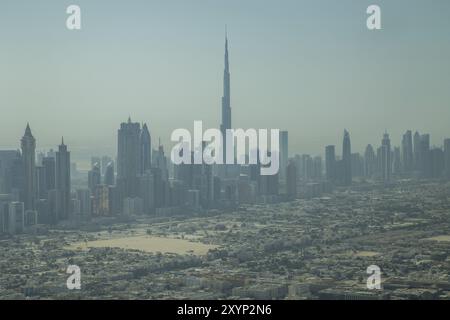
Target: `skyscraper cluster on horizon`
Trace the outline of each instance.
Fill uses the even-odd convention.
[[[71,162],[70,152],[63,138],[56,152],[52,150],[45,154],[39,153],[36,158],[36,140],[28,124],[20,143],[21,150],[0,150],[0,234],[16,234],[38,225],[49,225],[62,224],[77,225],[88,222],[92,219],[127,218],[144,215],[157,216],[191,212],[197,213],[212,209],[227,209],[248,203],[267,203],[290,200],[300,197],[314,197],[332,190],[334,186],[349,186],[354,182],[377,181],[388,183],[396,179],[413,178],[450,178],[450,139],[445,139],[443,148],[430,147],[430,135],[407,131],[403,136],[401,146],[392,146],[388,132],[381,137],[379,147],[367,146],[363,155],[352,152],[350,133],[345,129],[342,142],[341,156],[337,155],[336,146],[330,145],[325,147],[325,167],[321,156],[299,155],[289,157],[289,137],[287,131],[280,131],[279,152],[280,168],[278,174],[266,176],[260,174],[261,164],[238,165],[172,164],[165,154],[164,148],[160,143],[153,149],[151,132],[147,124],[136,123],[129,117],[127,121],[120,124],[117,134],[117,157],[92,157],[90,169],[82,183],[78,179],[74,182],[75,168]],[[221,133],[226,137],[225,131],[232,128],[230,76],[228,40],[226,36],[223,85]]]
[[[70,218],[71,206],[71,186],[70,163],[70,154],[63,139],[56,153],[49,153],[46,157],[42,157],[38,163],[36,159],[36,140],[32,132],[28,123],[21,141],[21,151],[0,151],[0,232],[7,232],[12,234],[22,232],[26,227],[38,224],[51,224]]]
[[[360,179],[379,181],[390,183],[393,179],[416,178],[431,179],[450,178],[450,139],[445,139],[443,147],[430,147],[430,134],[421,134],[417,131],[412,136],[412,131],[408,130],[402,137],[401,146],[392,146],[389,134],[385,132],[382,137],[380,145],[376,150],[371,144],[367,145],[363,155],[359,153],[352,153],[349,132],[344,132],[342,160],[337,158],[334,145],[327,146],[325,149],[325,166],[326,180],[331,182],[336,185],[348,186],[356,179]],[[300,167],[308,168],[297,161]],[[304,174],[308,178],[312,174]]]

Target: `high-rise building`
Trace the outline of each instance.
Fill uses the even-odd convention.
[[[296,198],[297,194],[297,169],[294,160],[290,160],[287,166],[286,172],[287,171],[286,177],[287,181],[287,196],[289,200],[292,200]]]
[[[109,204],[110,204],[109,197],[110,192],[109,191],[109,187],[105,185],[96,185],[93,191],[93,196],[92,211],[93,215],[99,217],[104,216],[108,216],[110,215],[110,211]]]
[[[323,170],[322,161],[322,157],[318,156],[314,157],[313,159],[312,178],[316,180],[321,180],[323,176]]]
[[[121,198],[122,199],[126,197],[134,197],[137,193],[137,178],[140,171],[140,158],[141,154],[140,149],[140,134],[141,132],[139,123],[133,123],[130,117],[127,123],[122,123],[118,132],[118,144],[117,167],[117,179],[123,186]]]
[[[38,222],[38,214],[36,210],[28,210],[24,212],[24,218],[23,223],[24,221],[24,227],[30,227],[35,226]]]
[[[56,181],[56,162],[55,157],[44,157],[42,160],[42,164],[45,169],[46,178],[45,179],[47,192],[55,189]],[[48,198],[48,194],[46,198],[47,199]]]
[[[403,135],[402,142],[401,158],[401,163],[402,171],[407,174],[411,173],[413,170],[414,159],[413,152],[412,132],[409,130]]]
[[[220,128],[223,138],[223,159],[226,160],[226,130],[231,129],[231,103],[230,76],[229,63],[228,42],[228,38],[226,34],[225,41],[225,46],[224,67],[223,86],[222,109],[222,122]]]
[[[377,168],[377,162],[375,153],[373,148],[371,144],[367,145],[367,146],[365,150],[364,159],[364,174],[366,178],[373,178],[376,172]]]
[[[9,207],[11,202],[13,202],[12,196],[9,194],[0,194],[0,235],[8,233],[9,229]]]
[[[88,186],[91,191],[91,193],[93,193],[96,187],[96,186],[101,184],[101,173],[100,168],[98,163],[96,163],[88,173]]]
[[[434,148],[430,150],[430,177],[436,179],[438,179],[442,177],[444,171],[445,159],[443,150],[440,148]]]
[[[47,153],[47,157],[55,158],[56,156],[56,154],[54,150],[52,149],[50,149]]]
[[[49,205],[49,201],[48,199],[39,199],[36,203],[36,209],[38,216],[38,223],[41,224],[52,224],[53,222],[53,218],[50,211]],[[49,194],[48,192],[47,194],[47,198],[48,198]]]
[[[41,151],[37,153],[36,160],[36,165],[38,166],[42,166],[42,161],[45,156],[45,153]]]
[[[155,197],[155,184],[154,177],[150,171],[146,171],[139,179],[139,196],[143,201],[143,214],[150,214],[154,212],[155,204],[154,195]]]
[[[81,215],[81,201],[75,198],[70,200],[71,204],[70,209],[71,215],[71,219],[78,221],[81,220],[82,216]]]
[[[81,218],[86,220],[90,218],[92,213],[92,209],[91,192],[89,189],[78,189],[77,192],[77,198],[80,202],[80,212]]]
[[[109,163],[113,162],[114,163],[112,158],[108,156],[102,156],[101,161],[101,171],[102,175],[105,175],[106,170]]]
[[[351,163],[352,177],[360,177],[364,176],[364,160],[362,156],[358,153],[352,153],[351,156]]]
[[[313,179],[314,164],[311,156],[307,154],[303,154],[302,157],[302,178],[306,181]]]
[[[102,161],[101,157],[96,156],[92,156],[94,157],[91,157],[91,168],[93,168],[96,164],[99,167],[101,172],[102,172]]]
[[[423,134],[420,138],[420,176],[424,178],[428,178],[431,177],[431,165],[430,144],[430,135],[428,134]]]
[[[48,195],[47,185],[46,180],[46,176],[45,167],[43,166],[36,166],[36,175],[37,195],[37,200],[42,199],[46,199]]]
[[[122,212],[122,205],[120,197],[120,187],[119,189],[117,185],[110,185],[109,187],[108,185],[109,193],[108,197],[109,203],[109,209],[110,215],[115,216],[119,216]]]
[[[352,182],[351,160],[351,144],[349,132],[346,129],[344,132],[343,144],[342,163],[343,161],[342,170],[343,168],[342,177],[342,184],[346,186],[350,185]]]
[[[445,176],[447,179],[450,178],[450,139],[445,139],[444,142],[444,170]]]
[[[36,141],[31,132],[29,124],[28,123],[24,135],[21,140],[22,157],[23,169],[24,180],[23,191],[23,196],[22,194],[25,210],[32,210],[35,208],[36,190],[36,180],[35,157]]]
[[[394,151],[392,153],[392,173],[397,175],[401,173],[401,167],[402,169],[401,160],[401,152],[400,147],[394,147]]]
[[[110,186],[114,185],[115,183],[114,162],[109,162],[105,167],[104,180],[104,184]]]
[[[421,161],[420,157],[421,153],[420,149],[421,141],[421,136],[419,132],[417,130],[414,135],[413,142],[414,151],[413,149],[414,155],[413,154],[414,170],[416,171],[420,171],[421,169]]]
[[[58,198],[57,195],[57,191],[58,190],[54,189],[53,190],[49,190],[48,194],[47,209],[47,217],[48,221],[52,224],[56,224],[58,221],[57,202]]]
[[[280,180],[284,182],[286,179],[288,160],[288,131],[280,131],[279,142],[279,158],[280,164],[279,168],[280,172]]]
[[[325,148],[325,157],[326,175],[327,181],[331,182],[335,182],[336,180],[336,162],[335,147],[334,145],[330,145]]]
[[[164,152],[164,148],[160,143],[158,149],[153,152],[154,167],[160,169],[161,171],[161,176],[162,180],[167,181],[168,181],[169,177],[168,170],[168,165],[167,167],[168,162],[167,158]]]
[[[128,216],[142,215],[143,213],[143,201],[142,199],[137,197],[131,198],[128,197],[124,199],[123,204],[123,215]]]
[[[11,234],[19,234],[23,232],[24,231],[25,223],[25,216],[24,203],[22,202],[12,202],[9,204],[8,213],[8,233]]]
[[[61,144],[56,154],[56,179],[57,201],[57,210],[58,220],[66,220],[69,218],[70,210],[71,194],[70,157],[70,153],[67,149],[67,147],[64,143],[64,139],[62,138]]]
[[[140,134],[140,174],[142,174],[150,170],[152,165],[152,153],[151,136],[147,126],[147,124],[144,124]]]
[[[0,150],[0,194],[6,194],[11,192],[12,186],[12,169],[15,162],[20,156],[17,151],[13,150]]]
[[[392,170],[391,153],[391,148],[390,139],[388,133],[385,133],[383,136],[381,148],[381,157],[380,161],[381,169],[381,176],[382,180],[386,182],[390,181],[391,177]]]

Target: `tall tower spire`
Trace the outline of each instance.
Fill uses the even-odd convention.
[[[225,44],[224,67],[223,89],[222,106],[222,117],[221,130],[223,138],[223,153],[224,161],[226,158],[226,130],[231,129],[231,99],[230,80],[229,61],[228,42],[227,27],[225,33]]]
[[[228,41],[227,24],[225,27],[225,72],[228,72],[229,74],[229,67],[228,50]]]
[[[225,40],[225,45],[224,66],[224,81],[223,86],[224,84],[224,93],[223,97],[228,99],[228,104],[227,106],[229,109],[230,105],[230,76],[229,65],[229,61],[228,40],[227,33],[226,31]]]

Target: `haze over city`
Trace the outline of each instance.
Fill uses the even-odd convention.
[[[450,39],[449,0],[375,0],[245,0],[138,0],[130,1],[2,0],[0,6],[0,218],[0,300],[173,300],[174,304],[149,306],[151,312],[161,308],[165,315],[213,319],[214,315],[265,316],[279,315],[281,310],[296,316],[305,300],[450,300]]]
[[[447,58],[450,54],[448,35],[450,6],[449,1],[434,1],[431,5],[422,1],[377,1],[383,8],[383,30],[375,34],[365,28],[365,10],[370,1],[285,1],[281,4],[277,1],[133,1],[133,5],[123,2],[79,0],[78,5],[82,8],[83,28],[78,32],[68,32],[64,26],[68,1],[4,1],[0,17],[0,36],[2,41],[0,85],[3,89],[0,98],[2,113],[0,124],[1,148],[17,148],[26,122],[30,122],[38,141],[38,149],[53,148],[60,142],[54,138],[64,135],[76,158],[81,151],[115,154],[117,126],[130,116],[137,121],[146,121],[155,139],[161,137],[162,143],[168,146],[171,132],[177,128],[191,128],[194,120],[202,120],[207,126],[218,127],[220,123],[220,98],[222,94],[223,38],[226,23],[230,40],[230,57],[233,128],[277,128],[290,131],[290,151],[321,154],[326,144],[340,144],[344,127],[350,131],[354,150],[362,152],[367,144],[379,142],[386,128],[397,145],[406,129],[425,131],[431,134],[431,144],[441,145],[444,137],[449,136],[450,66]]]

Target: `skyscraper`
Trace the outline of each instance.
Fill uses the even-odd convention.
[[[55,188],[56,179],[55,177],[56,171],[56,167],[55,158],[51,157],[44,157],[42,161],[42,165],[43,165],[45,169],[46,178],[45,180],[46,182],[47,194],[49,190],[54,190]],[[48,194],[46,198],[47,200],[48,196]]]
[[[8,211],[9,215],[8,220],[9,224],[8,226],[9,234],[19,234],[23,232],[24,231],[25,223],[25,218],[24,203],[20,202],[11,202],[10,204],[9,202],[9,207]]]
[[[371,144],[368,144],[365,150],[364,159],[364,174],[366,178],[371,178],[375,175],[377,167],[377,162],[374,150]]]
[[[108,186],[110,186],[114,185],[115,179],[114,168],[114,164],[111,160],[105,167],[104,184]]]
[[[102,161],[101,157],[97,156],[93,156],[92,158],[91,156],[91,170],[96,164],[99,168],[102,175],[103,172],[102,165]]]
[[[352,182],[351,160],[351,144],[349,132],[346,130],[344,130],[343,147],[343,151],[342,158],[343,164],[342,181],[343,185],[347,186],[351,184]]]
[[[319,156],[317,156],[313,158],[313,163],[312,178],[316,180],[320,180],[322,179],[323,171],[322,162],[322,158]]]
[[[229,58],[228,49],[228,39],[226,34],[225,41],[225,60],[223,82],[223,86],[222,109],[222,122],[220,128],[223,138],[223,159],[226,160],[226,130],[231,128],[231,103],[230,98],[231,100],[230,83]]]
[[[110,211],[109,204],[110,204],[109,197],[109,190],[108,186],[99,184],[100,185],[96,185],[93,191],[92,206],[92,212],[93,216],[108,216],[110,215]]]
[[[95,163],[92,168],[88,173],[88,186],[91,191],[92,195],[93,194],[96,187],[96,186],[101,184],[101,174],[100,165],[97,163]]]
[[[37,200],[44,199],[46,199],[48,195],[47,185],[46,180],[46,176],[45,167],[43,166],[36,166],[36,180],[37,190],[36,192],[37,196]]]
[[[13,187],[13,183],[12,170],[15,162],[21,158],[20,153],[15,150],[0,150],[0,194],[7,194],[11,192]]]
[[[401,155],[402,159],[401,164],[402,162],[402,168],[404,173],[411,173],[413,169],[413,150],[412,133],[409,129],[403,136],[402,141],[402,150]]]
[[[414,135],[413,141],[414,153],[414,170],[416,171],[420,171],[421,167],[421,161],[420,157],[421,151],[420,152],[421,137],[419,132],[417,130]]]
[[[113,162],[114,163],[112,158],[106,155],[101,157],[101,174],[104,175],[105,175],[106,170],[109,163]],[[91,162],[91,167],[94,163],[96,162],[92,163]]]
[[[148,129],[147,124],[144,124],[140,134],[140,173],[143,174],[151,169],[152,157],[151,135]]]
[[[326,175],[327,181],[331,182],[335,182],[336,178],[336,162],[335,147],[334,145],[330,145],[325,148],[325,157]]]
[[[436,179],[441,178],[444,171],[445,161],[444,153],[442,149],[440,148],[432,148],[429,153],[430,163],[429,176]]]
[[[137,190],[137,177],[140,171],[140,158],[141,154],[140,149],[140,124],[131,122],[131,118],[129,118],[127,123],[122,123],[120,128],[118,131],[118,145],[117,168],[117,177],[118,183],[123,185],[121,199],[128,197],[132,197],[136,196]]]
[[[78,189],[77,192],[77,198],[80,202],[80,213],[82,218],[86,220],[90,218],[91,216],[92,207],[91,198],[91,193],[90,189]]]
[[[288,160],[288,132],[286,131],[280,131],[279,142],[279,146],[280,172],[280,180],[282,181],[286,181],[287,170]]]
[[[381,176],[384,182],[386,182],[390,181],[392,171],[391,152],[391,146],[389,136],[387,132],[383,136],[381,150],[381,157],[380,161],[381,167]]]
[[[362,156],[358,153],[352,153],[351,156],[351,163],[352,177],[363,177],[364,175],[364,160]]]
[[[70,208],[71,192],[70,169],[70,152],[68,152],[67,147],[64,143],[64,139],[62,138],[61,144],[56,154],[56,179],[57,201],[57,216],[58,220],[67,220],[69,217]]]
[[[295,199],[297,195],[297,169],[294,160],[290,160],[287,166],[287,195],[288,199],[291,200]]]
[[[311,156],[307,154],[303,154],[305,155],[302,155],[302,173],[301,175],[304,180],[311,180],[313,177],[313,170],[314,165],[313,160]]]
[[[139,196],[143,201],[143,213],[148,214],[153,213],[154,208],[155,204],[154,198],[155,192],[155,184],[154,177],[150,170],[139,177]]]
[[[32,210],[35,208],[36,190],[35,150],[36,146],[36,141],[31,132],[29,124],[28,123],[24,135],[21,140],[22,157],[23,169],[24,182],[23,189],[23,194],[24,210]]]
[[[432,168],[431,164],[430,143],[430,135],[428,134],[423,134],[420,138],[420,169],[421,177],[428,178],[431,176],[431,168]]]
[[[446,178],[450,178],[450,139],[445,139],[444,142],[444,170],[445,176]]]
[[[394,149],[392,153],[392,162],[391,160],[392,166],[392,173],[397,175],[401,173],[401,152],[400,147],[394,147]]]

